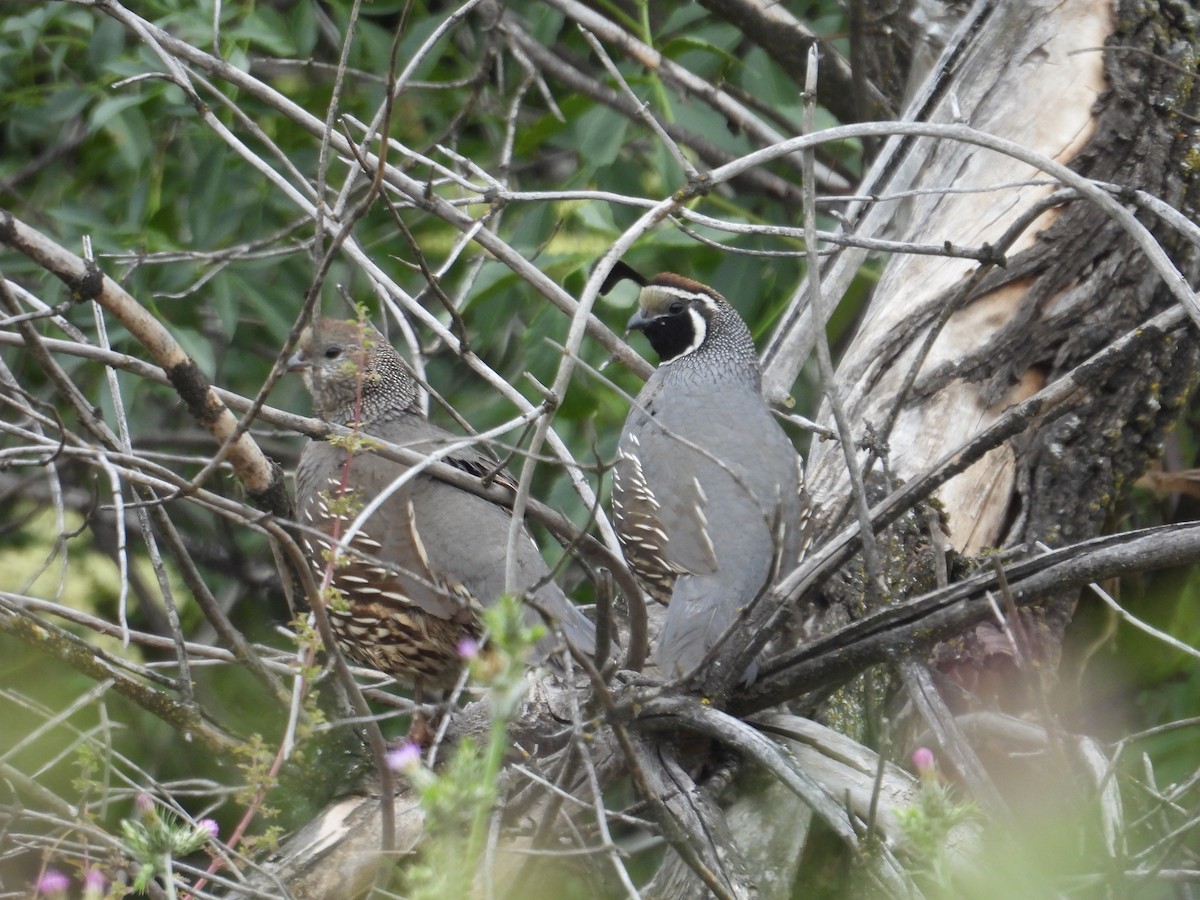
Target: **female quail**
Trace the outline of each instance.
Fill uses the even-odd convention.
[[[510,511],[420,471],[385,500],[336,559],[332,575],[333,599],[327,609],[341,649],[356,662],[417,684],[451,686],[461,669],[460,642],[480,635],[479,606],[493,603],[503,591]],[[427,454],[461,439],[426,420],[418,406],[416,385],[400,357],[382,335],[367,323],[321,318],[304,331],[288,369],[301,372],[319,418]],[[326,441],[308,441],[296,472],[297,507],[305,551],[320,581],[333,550],[361,509],[408,472],[409,467],[371,453],[368,446],[353,450]],[[594,627],[551,580],[547,564],[527,535],[516,550],[517,587],[553,618],[568,640],[585,654],[594,650]],[[442,461],[477,475],[494,470],[492,459],[464,447]],[[537,648],[543,658],[554,645],[550,635]],[[541,620],[530,608],[530,621]]]

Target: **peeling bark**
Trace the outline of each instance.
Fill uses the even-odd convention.
[[[987,427],[1011,404],[1020,401],[1174,301],[1121,228],[1090,203],[1075,200],[1041,214],[1007,251],[1007,265],[984,274],[963,300],[956,297],[971,276],[973,265],[963,260],[913,256],[891,259],[838,373],[859,438],[873,428],[876,444],[887,444],[887,469],[896,480],[912,480],[936,457]],[[981,130],[1017,141],[1092,178],[1146,191],[1185,211],[1194,205],[1197,188],[1187,163],[1196,146],[1182,118],[1195,110],[1186,71],[1196,40],[1194,14],[1172,16],[1172,3],[1146,17],[1138,4],[1124,3],[1116,15],[1108,2],[1073,0],[1067,3],[995,4],[957,81],[945,91],[935,121],[960,116]],[[1098,534],[1121,493],[1155,455],[1195,376],[1194,339],[1168,334],[1136,363],[1092,388],[1091,401],[1056,425],[1031,431],[993,452],[940,490],[954,547],[963,553],[1039,540],[1056,545]],[[899,206],[890,227],[903,240],[993,244],[1020,215],[1056,188],[1051,184],[1022,185],[1040,174],[1023,163],[971,147],[922,139],[913,150],[923,159],[918,177],[903,187],[924,192]],[[815,446],[808,483],[828,513],[847,493],[841,450],[832,443]],[[1150,214],[1142,218],[1193,284],[1199,270],[1196,249]],[[1051,660],[1074,604],[1071,596],[1046,603],[1043,642]],[[897,395],[915,367],[918,375],[896,411]],[[878,437],[894,414],[892,430]]]

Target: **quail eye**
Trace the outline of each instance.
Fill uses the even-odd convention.
[[[324,356],[328,359],[332,360],[338,358],[342,352],[342,348],[338,346],[329,346],[324,352]]]
[[[681,300],[673,301],[668,308],[669,315],[677,315],[683,312],[686,304]]]

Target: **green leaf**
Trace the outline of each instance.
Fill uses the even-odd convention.
[[[88,59],[91,66],[97,69],[102,69],[106,63],[121,54],[125,49],[125,29],[117,20],[105,17],[101,17],[96,20],[95,26],[87,46]]]
[[[625,143],[628,120],[605,108],[595,107],[586,112],[574,126],[579,148],[586,148],[586,154],[582,157],[580,173],[585,179],[588,172],[613,163],[618,157]]]
[[[126,94],[105,98],[96,104],[88,118],[92,128],[98,130],[103,128],[114,118],[121,115],[125,110],[138,106],[146,102],[146,96],[139,94]]]

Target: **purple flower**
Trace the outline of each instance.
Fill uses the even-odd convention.
[[[215,840],[219,833],[219,826],[215,819],[211,818],[203,818],[197,822],[197,831],[207,833],[210,840]]]
[[[37,893],[49,896],[66,892],[71,883],[69,877],[60,871],[53,869],[46,869],[38,880],[36,887]]]
[[[471,637],[464,637],[457,642],[456,649],[457,655],[462,659],[467,660],[471,660],[477,657],[479,652],[479,642],[475,639]]]
[[[924,776],[934,772],[936,765],[934,754],[929,748],[924,747],[920,747],[912,754],[912,763],[914,768],[918,774]]]
[[[107,883],[105,876],[97,868],[90,868],[87,872],[84,879],[84,896],[85,900],[100,900],[104,893]]]
[[[421,747],[412,741],[408,741],[396,749],[390,751],[387,755],[387,764],[392,771],[408,772],[421,765]]]
[[[145,816],[153,812],[155,806],[153,798],[148,792],[140,792],[135,798],[134,805],[137,812],[142,815]]]

